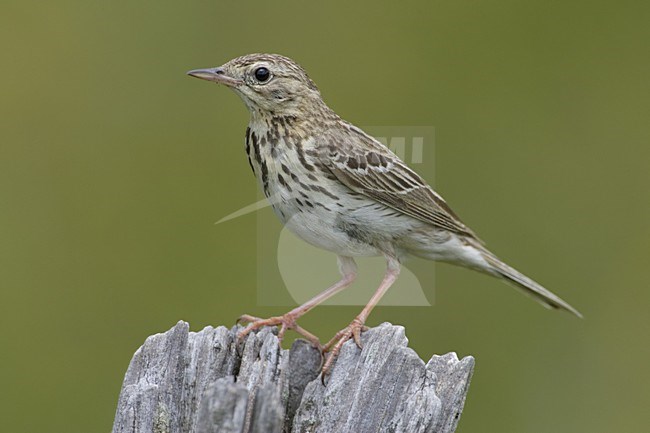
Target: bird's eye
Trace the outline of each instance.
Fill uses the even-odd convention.
[[[255,78],[260,82],[265,82],[269,79],[270,75],[270,71],[266,68],[264,67],[260,67],[255,70],[254,75],[255,73]]]

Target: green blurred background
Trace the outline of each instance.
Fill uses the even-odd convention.
[[[234,93],[185,76],[186,70],[218,65],[240,54],[263,51],[279,52],[299,60],[317,82],[327,102],[346,119],[360,125],[433,125],[436,129],[436,188],[499,255],[563,296],[585,314],[585,321],[544,309],[502,283],[462,269],[438,265],[434,307],[380,307],[370,318],[371,326],[386,321],[405,325],[411,345],[424,358],[449,351],[475,355],[478,364],[458,432],[631,432],[647,430],[649,395],[649,224],[650,5],[640,1],[428,1],[392,3],[361,2],[63,1],[47,2],[4,0],[0,8],[0,328],[0,418],[5,432],[93,433],[110,431],[121,382],[131,356],[149,334],[164,331],[183,318],[196,330],[208,325],[231,324],[240,313],[279,314],[287,308],[256,306],[256,214],[214,226],[214,221],[256,199],[256,186],[242,149],[247,112]],[[314,310],[300,322],[325,339],[349,322],[359,308],[331,306]]]

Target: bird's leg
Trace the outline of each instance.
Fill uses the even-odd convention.
[[[353,339],[359,348],[362,348],[361,339],[361,332],[366,330],[364,324],[373,309],[383,296],[396,280],[400,271],[400,263],[396,258],[387,256],[387,271],[380,285],[368,303],[358,316],[345,328],[337,333],[323,348],[324,352],[330,351],[322,369],[322,379],[329,373],[335,359],[346,341]]]
[[[341,280],[303,304],[296,308],[281,316],[272,317],[267,319],[262,319],[248,315],[241,316],[238,321],[250,322],[248,326],[239,333],[238,337],[241,339],[253,330],[258,329],[264,326],[273,326],[280,325],[280,330],[277,336],[281,341],[287,330],[292,329],[310,341],[317,347],[320,347],[320,343],[317,337],[296,324],[296,320],[318,305],[342,290],[346,288],[356,279],[357,271],[356,262],[350,257],[338,256],[339,269],[342,276]]]

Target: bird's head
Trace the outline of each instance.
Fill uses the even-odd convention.
[[[251,54],[236,58],[216,68],[190,70],[187,75],[225,85],[233,89],[243,100],[253,116],[292,116],[299,117],[324,106],[318,89],[302,67],[289,58],[275,54]]]

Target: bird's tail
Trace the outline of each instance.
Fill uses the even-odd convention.
[[[539,284],[503,262],[490,252],[481,247],[481,250],[484,257],[491,267],[494,274],[513,284],[516,288],[520,289],[526,294],[530,296],[548,308],[561,309],[570,312],[578,317],[582,318],[582,314],[569,304],[562,299]]]

